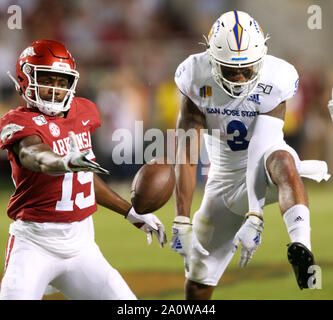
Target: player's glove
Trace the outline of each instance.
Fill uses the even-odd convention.
[[[195,247],[198,251],[204,255],[209,255],[208,251],[204,249],[198,240],[195,234],[192,230],[192,225],[190,222],[190,218],[185,216],[176,216],[174,222],[172,229],[172,238],[170,244],[171,249],[175,251],[181,255],[184,259],[185,269],[189,272],[190,252],[192,247]]]
[[[332,90],[332,98],[328,103],[328,108],[331,116],[332,122],[333,120],[333,88]]]
[[[87,157],[91,150],[86,150],[81,152],[78,146],[77,140],[74,131],[67,132],[69,136],[70,146],[67,155],[62,158],[62,161],[67,172],[89,171],[99,173],[109,174],[109,171],[103,168],[97,163],[87,158]]]
[[[236,234],[233,241],[233,254],[238,248],[239,244],[243,245],[242,246],[242,250],[239,263],[239,267],[245,267],[249,262],[258,248],[261,242],[261,235],[263,230],[264,224],[263,219],[259,218],[258,216],[249,214],[246,219],[245,223],[241,226],[239,230]]]
[[[161,248],[162,248],[167,241],[166,236],[165,230],[164,226],[160,220],[153,214],[147,213],[149,214],[144,214],[140,215],[136,213],[133,206],[127,214],[125,218],[135,226],[140,229],[144,231],[147,235],[147,238],[148,244],[152,244],[152,233],[154,233],[155,234],[157,238]]]

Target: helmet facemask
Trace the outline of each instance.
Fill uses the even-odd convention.
[[[25,94],[23,96],[30,106],[38,108],[41,112],[45,114],[50,116],[54,116],[64,112],[68,111],[73,98],[74,98],[75,90],[79,76],[79,74],[77,71],[69,69],[69,70],[50,67],[48,66],[37,66],[27,63],[25,63],[22,68],[23,73],[26,75],[29,81]],[[43,72],[58,73],[62,75],[66,75],[69,84],[68,88],[64,88],[56,87],[38,83],[38,76]],[[52,98],[48,100],[42,99],[40,96],[40,89],[44,88],[52,89]],[[66,92],[65,96],[61,101],[57,101],[56,92]]]
[[[232,65],[223,63],[219,61],[210,55],[210,59],[212,67],[212,74],[214,79],[219,86],[230,96],[234,98],[241,98],[249,96],[254,90],[256,88],[259,81],[260,73],[263,65],[263,61],[264,57],[258,60],[257,62],[245,65]],[[234,75],[239,73],[243,74],[243,75],[246,80],[241,82],[237,81],[233,81],[229,80]],[[236,69],[233,73],[232,69]]]

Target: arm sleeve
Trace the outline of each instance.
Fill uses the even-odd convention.
[[[248,157],[246,177],[246,181],[249,205],[249,212],[253,212],[263,214],[263,208],[265,203],[266,185],[267,187],[266,181],[264,161],[264,156],[265,152],[278,143],[283,141],[283,129],[284,121],[274,117],[266,115],[259,115],[256,121],[253,134],[249,144],[248,153]]]

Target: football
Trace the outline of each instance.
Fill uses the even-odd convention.
[[[153,212],[161,208],[170,198],[173,192],[175,184],[175,172],[172,164],[166,164],[150,163],[142,166],[135,176],[132,183],[131,190],[131,201],[135,211],[139,214],[144,214]]]

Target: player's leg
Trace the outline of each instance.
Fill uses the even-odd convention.
[[[185,282],[185,299],[188,300],[210,300],[212,296],[215,286],[212,286],[198,283],[188,279],[186,279]]]
[[[5,264],[5,271],[1,282],[0,297],[1,300],[35,300],[42,299],[45,290],[55,273],[56,272],[57,258],[51,256],[36,246],[17,237],[11,236],[10,235],[6,251]]]
[[[210,182],[206,191],[200,208],[195,214],[193,218],[193,231],[201,245],[209,252],[208,256],[193,248],[191,252],[189,271],[185,273],[187,278],[185,284],[185,298],[189,300],[204,299],[210,299],[217,284],[233,256],[232,249],[233,247],[232,242],[236,233],[240,227],[243,221],[243,217],[233,213],[224,206],[224,202],[222,198],[223,190],[219,187],[220,181]]]
[[[299,288],[308,288],[308,280],[313,273],[308,273],[308,268],[314,264],[314,258],[311,252],[310,231],[310,214],[308,206],[308,200],[307,193],[299,173],[300,162],[297,156],[292,152],[285,150],[276,150],[267,156],[266,167],[272,182],[277,186],[278,192],[278,200],[282,216],[283,216],[291,242],[288,246],[288,258],[293,267]]]
[[[64,294],[67,298],[77,300],[134,300],[136,297],[126,283],[117,270],[110,265],[104,257],[95,243],[91,243],[77,256],[68,260],[67,265],[67,270],[53,281],[51,284]]]
[[[308,199],[306,190],[302,180],[298,172],[294,158],[291,153],[286,150],[276,150],[267,159],[266,164],[267,170],[273,183],[278,187],[278,201],[282,215],[286,223],[290,237],[292,242],[301,242],[311,250],[310,237],[310,222],[308,204]]]
[[[293,156],[289,152],[285,150],[277,150],[270,155],[267,159],[266,164],[267,169],[274,184],[278,186],[278,199],[282,215],[283,215],[292,207],[297,204],[308,206],[308,200],[307,193],[301,178],[296,167],[295,161]]]

